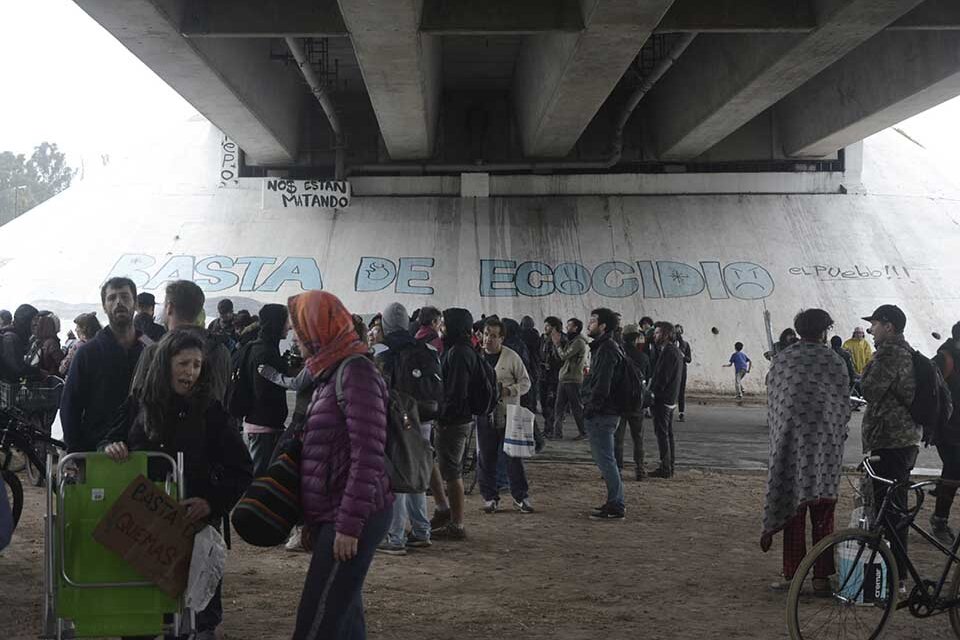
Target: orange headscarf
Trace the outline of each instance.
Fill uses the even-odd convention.
[[[343,304],[335,295],[322,291],[310,291],[288,298],[288,306],[293,327],[297,334],[306,359],[306,367],[315,378],[351,354],[368,352],[368,348],[361,342],[355,330],[352,317]]]

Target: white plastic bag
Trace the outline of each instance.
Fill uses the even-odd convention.
[[[503,449],[505,453],[512,457],[519,458],[529,458],[535,454],[534,430],[535,415],[527,409],[518,405],[506,405],[506,425]]]
[[[224,574],[226,554],[226,546],[220,533],[213,527],[209,525],[196,534],[191,559],[187,588],[184,595],[186,607],[196,612],[202,611],[210,602]]]

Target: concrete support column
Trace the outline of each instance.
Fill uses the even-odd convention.
[[[535,157],[562,157],[568,154],[674,0],[581,0],[586,29],[579,33],[550,33],[531,36],[525,45],[518,63],[515,81],[516,106],[525,155]]]
[[[960,94],[960,31],[893,31],[879,34],[788,96],[776,108],[776,118],[784,151],[789,156],[823,157]]]
[[[392,160],[425,159],[432,155],[438,114],[441,85],[441,44],[439,38],[418,32],[423,0],[339,0],[340,9],[348,29],[385,145]]]

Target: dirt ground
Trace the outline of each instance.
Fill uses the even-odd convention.
[[[593,522],[586,518],[589,508],[602,502],[602,483],[596,470],[590,465],[539,463],[528,465],[536,514],[481,514],[478,495],[468,497],[468,542],[445,542],[401,557],[377,556],[364,589],[369,637],[394,640],[491,638],[580,639],[633,639],[726,638],[768,640],[787,637],[784,619],[785,595],[768,591],[780,568],[779,539],[769,554],[758,551],[759,523],[765,478],[762,474],[682,471],[672,480],[628,481],[626,488],[627,520],[620,522]],[[226,639],[289,638],[308,557],[279,549],[264,551],[237,542],[230,554],[224,588],[225,621],[220,631]],[[0,636],[10,639],[36,637],[39,626],[42,542],[40,532],[41,492],[32,490],[12,546],[0,555]],[[899,610],[883,637],[903,640],[953,637],[945,615],[920,621]],[[845,495],[837,512],[840,525],[846,525],[853,490],[844,482]],[[932,499],[924,506],[923,523],[932,507]]]

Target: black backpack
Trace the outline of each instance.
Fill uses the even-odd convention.
[[[226,409],[231,416],[238,419],[244,418],[253,406],[254,394],[253,383],[246,370],[251,343],[249,343],[236,353],[233,362],[233,368],[226,395]]]
[[[424,493],[429,486],[433,463],[433,453],[430,443],[422,435],[417,401],[411,395],[394,388],[389,390],[387,418],[387,435],[385,449],[385,462],[393,493]],[[335,391],[338,404],[343,408],[343,371],[349,362],[367,356],[360,354],[354,354],[344,359],[338,366],[334,376]]]
[[[949,421],[953,410],[951,394],[938,365],[918,351],[912,350],[912,357],[916,386],[913,402],[908,408],[914,421],[923,428],[923,443],[936,443],[937,436]]]
[[[621,350],[619,350],[620,360],[616,368],[611,393],[612,402],[621,415],[634,414],[650,404],[645,402],[645,398],[649,396],[649,392],[646,388],[645,383],[638,367],[634,361]]]
[[[384,372],[389,387],[404,393],[416,400],[420,422],[435,420],[439,417],[444,392],[439,358],[436,350],[423,343],[418,343],[395,351],[390,360],[389,370]]]
[[[476,355],[478,365],[475,377],[470,381],[468,402],[472,414],[476,416],[487,416],[493,412],[499,401],[499,394],[495,370],[483,356]]]

